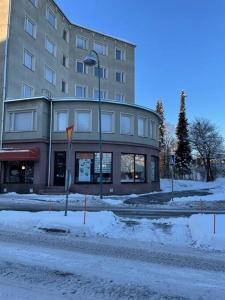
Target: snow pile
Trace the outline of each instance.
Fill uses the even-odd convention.
[[[86,217],[86,224],[84,224],[84,212],[69,212],[66,218],[63,212],[40,212],[36,213],[8,211],[0,211],[0,225],[2,229],[12,229],[21,232],[43,231],[64,232],[77,236],[101,236],[113,238],[119,238],[138,241],[154,242],[164,244],[188,246],[200,247],[221,250],[225,250],[225,215],[216,215],[216,234],[213,233],[213,215],[193,215],[190,217],[170,218],[150,219],[132,219],[119,217],[110,212],[87,212]]]

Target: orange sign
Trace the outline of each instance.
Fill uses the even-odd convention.
[[[67,141],[70,142],[71,140],[73,131],[74,125],[72,125],[66,128]]]

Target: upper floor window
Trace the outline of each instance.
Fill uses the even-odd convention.
[[[59,111],[55,111],[54,114],[54,131],[62,131],[66,132],[65,131],[68,126],[68,111],[60,110]]]
[[[100,90],[100,99],[102,100],[106,100],[107,98],[107,91],[104,90]],[[93,96],[94,99],[99,99],[99,90],[98,89],[94,89]]]
[[[114,132],[114,114],[115,113],[111,112],[102,111],[101,116],[101,124],[102,132],[105,133],[110,133]]]
[[[67,93],[68,91],[68,85],[66,81],[62,80],[62,83],[61,90],[63,93]]]
[[[151,181],[159,181],[159,158],[157,157],[152,156],[151,159]]]
[[[99,67],[101,68],[95,67],[94,68],[94,74],[96,77],[100,76],[100,78],[106,79],[107,77],[107,69],[104,67]]]
[[[125,76],[124,72],[121,72],[117,71],[116,74],[116,81],[122,83],[126,82],[125,81]]]
[[[47,66],[45,66],[45,79],[50,83],[55,85],[56,83],[56,72],[52,69]]]
[[[124,50],[123,50],[116,48],[115,52],[115,56],[116,60],[121,60],[119,61],[125,60],[125,54]]]
[[[76,61],[76,72],[83,74],[87,74],[88,67],[83,63],[85,62],[80,61]]]
[[[88,42],[87,38],[79,36],[76,36],[76,47],[80,49],[85,49],[89,48],[87,46]]]
[[[147,119],[142,117],[138,117],[138,136],[145,137],[147,136]]]
[[[45,47],[48,52],[53,55],[56,56],[56,46],[47,36],[45,39]]]
[[[57,22],[56,15],[48,6],[47,11],[47,20],[50,25],[55,28],[57,27]]]
[[[64,41],[69,42],[69,34],[68,30],[64,29],[63,32],[63,40],[66,40]]]
[[[36,25],[31,19],[26,16],[25,19],[25,23],[24,28],[26,33],[27,33],[34,38],[36,38]]]
[[[85,86],[80,85],[76,85],[75,88],[75,96],[79,98],[86,98],[87,94],[87,87]]]
[[[29,0],[33,5],[37,7],[38,5],[38,0]]]
[[[9,112],[8,118],[9,116],[9,131],[13,132],[18,131],[32,131],[36,130],[36,111],[30,110],[32,111],[17,111]]]
[[[115,100],[120,102],[124,102],[125,100],[125,98],[123,94],[116,94],[115,96]]]
[[[23,83],[22,86],[22,97],[25,98],[29,98],[33,96],[33,87],[32,87],[29,85],[25,83]]]
[[[24,66],[25,66],[31,70],[34,71],[35,65],[35,61],[34,57],[28,50],[24,49],[23,62]]]
[[[151,121],[150,126],[151,124],[150,129],[150,137],[155,140],[156,140],[157,134],[156,129],[157,131],[156,122],[155,121]]]
[[[91,111],[87,110],[78,110],[76,111],[75,112],[75,130],[78,132],[90,132],[92,129],[92,116]]]
[[[122,113],[121,112],[120,121],[120,133],[123,134],[132,135],[133,133],[134,126],[133,125],[134,119],[133,115]]]
[[[94,42],[94,50],[99,54],[103,55],[107,55],[107,46],[104,44],[96,42]]]

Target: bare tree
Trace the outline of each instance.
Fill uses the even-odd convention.
[[[212,181],[215,179],[212,168],[212,160],[215,159],[218,153],[222,152],[224,146],[222,137],[219,133],[215,125],[206,119],[197,119],[191,124],[190,134],[190,138],[193,150],[195,150],[197,154],[201,160],[204,166],[206,173],[206,181]]]
[[[163,177],[168,178],[170,175],[169,160],[169,156],[170,154],[175,152],[176,146],[176,142],[175,127],[174,125],[167,123],[165,125],[164,144],[164,151],[162,152],[161,161],[162,165],[163,163],[163,168],[164,172],[163,173]]]

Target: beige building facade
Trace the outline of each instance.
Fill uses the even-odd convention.
[[[71,155],[71,191],[83,193],[98,194],[100,176],[99,143],[99,130],[98,75],[100,75],[101,88],[100,93],[101,97],[103,154],[103,194],[120,194],[148,192],[159,189],[158,161],[159,153],[158,131],[159,117],[155,112],[135,104],[134,93],[134,55],[135,45],[131,43],[73,24],[69,21],[53,0],[0,0],[0,81],[1,125],[1,148],[0,152],[1,170],[1,191],[40,192],[49,189],[62,192],[65,183],[66,162],[67,158],[66,127],[74,125]],[[100,74],[95,67],[87,67],[82,60],[92,49],[98,53],[100,62]]]

